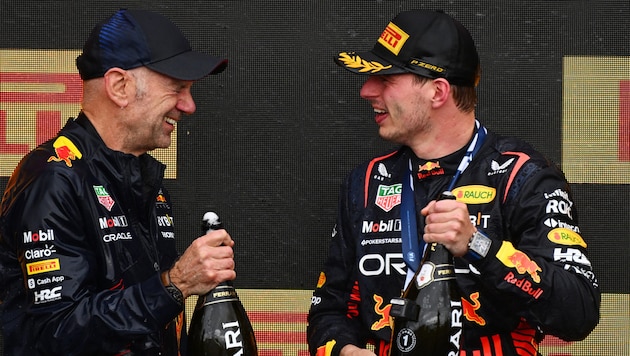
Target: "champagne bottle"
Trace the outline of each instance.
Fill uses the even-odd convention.
[[[390,349],[390,356],[455,356],[459,354],[459,344],[462,328],[462,308],[461,297],[457,286],[452,255],[442,244],[432,243],[426,247],[425,253],[420,267],[403,293],[401,298],[395,298],[391,300],[392,307],[390,313],[394,320]],[[445,192],[440,199],[454,199],[445,194],[451,192]]]
[[[258,355],[257,346],[253,329],[250,321],[233,285],[229,280],[220,284],[212,290],[198,299],[191,321],[188,343],[188,356],[231,356],[236,355],[243,356]],[[203,227],[205,231],[223,229],[222,225],[217,215],[211,211],[203,216]]]

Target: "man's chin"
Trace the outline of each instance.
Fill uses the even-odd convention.
[[[394,143],[400,143],[396,138],[396,137],[393,133],[382,127],[380,127],[378,133],[381,138],[387,141]]]

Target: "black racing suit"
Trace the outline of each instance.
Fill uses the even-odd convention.
[[[164,289],[159,272],[171,267],[178,255],[175,247],[170,198],[162,183],[165,166],[147,154],[138,157],[108,149],[86,117],[82,114],[75,120],[70,120],[56,137],[35,149],[22,160],[9,180],[0,207],[0,306],[5,355],[178,355],[178,344],[185,344],[185,324],[182,306]]]
[[[569,187],[562,173],[528,145],[516,139],[502,137],[489,133],[481,149],[458,181],[454,192],[458,200],[467,204],[472,223],[493,240],[487,257],[477,260],[468,255],[454,260],[464,309],[463,330],[460,340],[460,356],[535,355],[544,334],[552,334],[566,340],[582,340],[595,327],[599,319],[600,291],[586,254],[586,244],[581,236]],[[313,294],[307,329],[310,354],[315,355],[337,355],[342,347],[350,343],[363,348],[367,344],[375,345],[376,355],[388,355],[392,321],[389,316],[390,300],[401,295],[406,273],[401,250],[401,178],[408,170],[409,159],[413,168],[417,212],[447,188],[465,152],[465,148],[439,160],[428,161],[417,158],[408,147],[403,148],[365,163],[352,171],[342,185],[339,210],[328,256]],[[418,231],[421,236],[424,227],[424,218],[418,214]]]

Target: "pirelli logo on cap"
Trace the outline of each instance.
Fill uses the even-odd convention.
[[[383,32],[378,40],[379,43],[385,47],[397,56],[406,41],[409,37],[409,35],[397,26],[391,22],[390,22]]]

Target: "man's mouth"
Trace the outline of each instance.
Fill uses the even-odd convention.
[[[164,117],[165,122],[167,122],[169,124],[174,126],[177,122],[176,120],[169,117]]]
[[[378,109],[374,108],[375,118],[376,123],[379,124],[386,118],[388,113],[387,111],[382,109]]]

